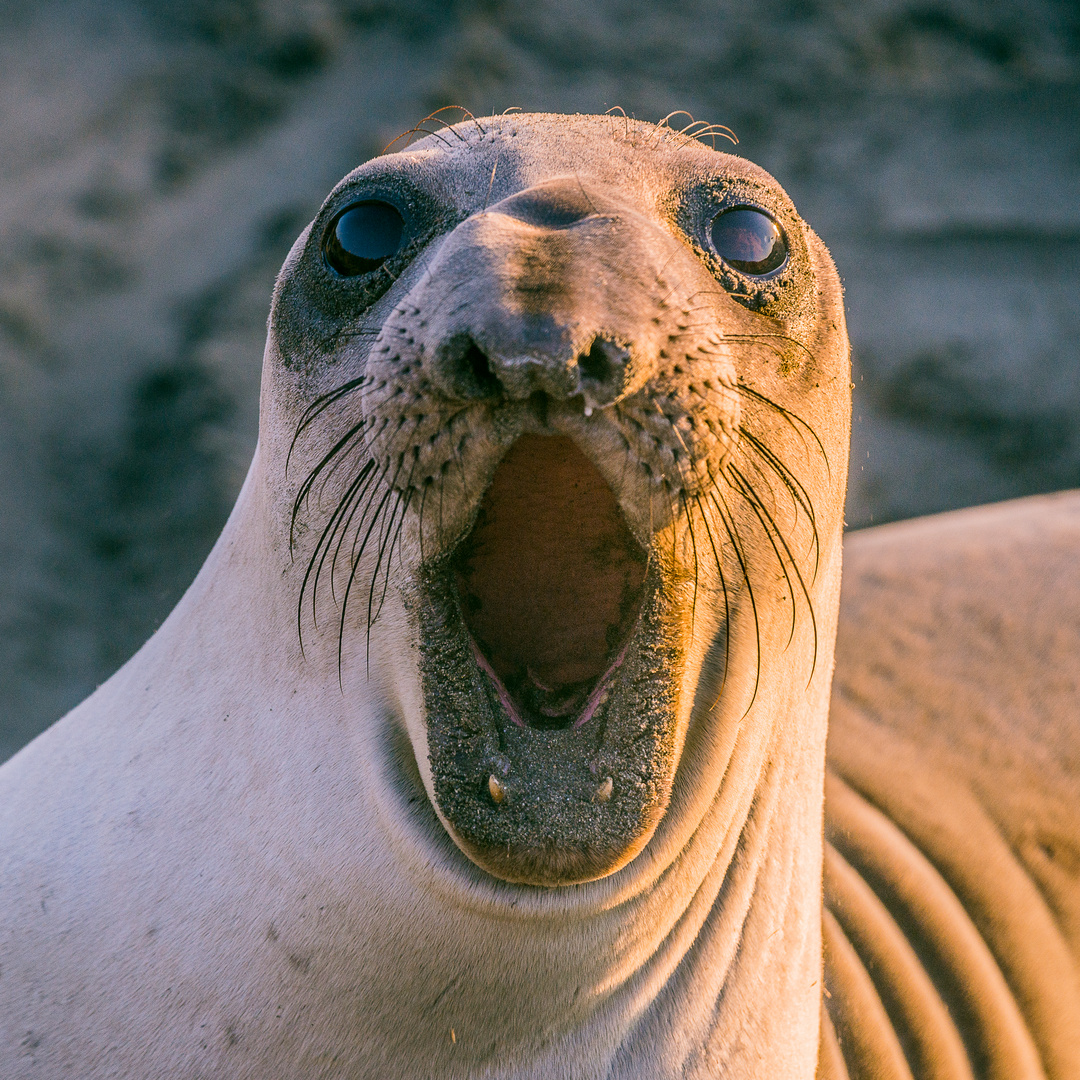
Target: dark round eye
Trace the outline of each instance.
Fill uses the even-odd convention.
[[[404,221],[398,210],[389,203],[372,200],[352,204],[337,215],[327,232],[324,242],[325,257],[330,266],[342,276],[354,276],[372,271],[401,248],[404,232]]]
[[[712,246],[717,255],[737,270],[750,275],[765,275],[782,266],[787,259],[788,251],[784,233],[776,222],[762,211],[749,207],[735,207],[721,212],[713,220],[710,232]]]

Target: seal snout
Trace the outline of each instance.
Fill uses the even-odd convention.
[[[747,313],[733,302],[719,302],[725,322],[714,317],[713,281],[690,246],[673,234],[646,204],[589,178],[557,177],[525,188],[464,219],[446,234],[423,272],[384,322],[368,356],[363,404],[369,451],[389,483],[426,512],[423,545],[427,553],[443,552],[471,527],[477,502],[507,449],[523,434],[566,435],[585,447],[609,481],[617,483],[620,503],[640,544],[679,511],[681,498],[693,498],[709,488],[736,439],[740,407],[726,329]]]
[[[506,198],[488,209],[487,213],[503,214],[537,227],[552,229],[565,229],[590,216],[600,213],[596,197],[590,195],[580,178],[572,175],[552,178]]]
[[[660,270],[680,252],[673,238],[602,186],[573,177],[557,177],[518,192],[465,220],[447,236],[426,274],[411,294],[405,344],[414,352],[431,387],[449,400],[474,402],[496,395],[509,400],[525,400],[540,390],[561,401],[582,394],[587,408],[605,407],[641,387],[656,369],[666,337],[662,321],[642,320],[641,310],[656,305]],[[393,355],[402,352],[396,324],[382,342]]]
[[[579,397],[587,416],[594,409],[609,406],[619,399],[625,391],[631,355],[629,348],[599,334],[576,356],[566,363],[558,358],[535,353],[490,356],[469,334],[452,337],[437,349],[438,360],[445,382],[460,399],[474,401],[525,400],[537,393],[543,393],[558,401]]]

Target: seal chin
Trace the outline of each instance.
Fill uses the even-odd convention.
[[[419,607],[422,683],[427,714],[428,748],[436,808],[453,840],[476,864],[506,881],[548,886],[578,883],[609,875],[634,857],[650,838],[668,803],[676,765],[678,701],[684,657],[682,625],[661,558],[649,558],[631,534],[614,493],[586,455],[567,437],[522,435],[504,456],[478,506],[470,533],[422,568]]]

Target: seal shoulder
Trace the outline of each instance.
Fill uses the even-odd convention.
[[[883,527],[849,537],[831,716],[827,786],[824,932],[829,1013],[851,1075],[1063,1077],[1080,1077],[1080,730],[1074,719],[1080,676],[1080,590],[1072,570],[1080,536],[1080,494],[1067,492]]]

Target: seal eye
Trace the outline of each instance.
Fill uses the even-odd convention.
[[[716,254],[735,269],[750,275],[765,275],[782,266],[788,257],[786,238],[779,225],[764,212],[750,207],[735,207],[721,212],[712,221],[710,232],[711,245]]]
[[[387,202],[371,200],[352,204],[337,215],[327,232],[324,242],[324,254],[329,265],[342,276],[354,276],[372,271],[401,248],[404,232],[404,221],[398,210]]]

